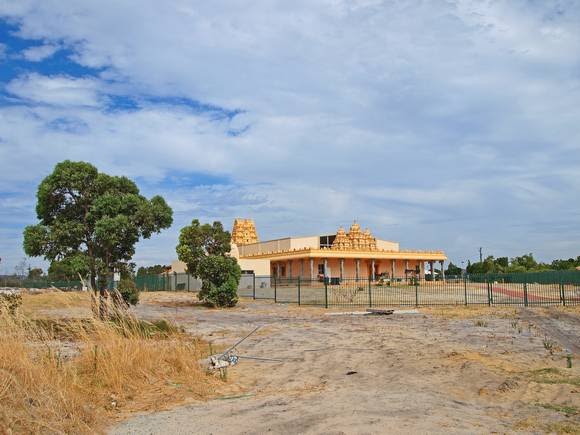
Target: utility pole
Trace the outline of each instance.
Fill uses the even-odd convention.
[[[482,252],[482,247],[479,247],[479,253],[480,263],[484,262],[483,261]]]

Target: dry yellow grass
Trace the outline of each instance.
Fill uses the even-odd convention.
[[[219,381],[206,373],[198,363],[207,347],[199,341],[167,326],[160,329],[132,318],[114,322],[103,322],[91,319],[52,322],[34,320],[22,313],[13,316],[1,311],[0,317],[0,428],[9,433],[85,433],[102,432],[107,423],[130,412],[161,408],[193,398],[206,398],[218,385]],[[31,309],[30,300],[24,302]]]
[[[53,314],[57,314],[63,310],[68,310],[67,317],[71,317],[71,313],[76,315],[74,317],[92,317],[91,306],[91,295],[87,292],[67,292],[56,291],[37,294],[30,294],[24,293],[22,296],[22,302],[21,313],[27,316],[36,317],[45,317]]]

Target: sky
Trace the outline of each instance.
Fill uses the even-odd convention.
[[[174,210],[174,226],[139,244],[134,259],[139,266],[173,261],[179,229],[195,218],[205,221],[221,220],[228,229],[236,216],[255,219],[260,239],[334,233],[340,224],[347,228],[355,219],[379,238],[397,241],[406,249],[443,249],[454,264],[478,259],[480,245],[485,255],[512,257],[530,252],[543,261],[580,255],[580,1],[574,0],[445,0],[297,0],[215,1],[187,0],[0,0],[0,273],[11,273],[23,257],[22,228],[37,221],[34,209],[37,185],[60,160],[87,160],[106,173],[134,178],[144,196],[162,195]],[[29,264],[45,266],[41,258],[32,258]]]

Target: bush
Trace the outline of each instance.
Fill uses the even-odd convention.
[[[199,299],[213,306],[226,307],[230,307],[235,306],[238,300],[237,294],[237,290],[241,274],[241,269],[234,258],[222,256],[207,256],[201,260],[199,268],[200,276],[202,280],[202,288],[199,294]]]
[[[203,281],[202,288],[199,294],[199,298],[210,305],[220,307],[232,307],[236,305],[238,301],[237,291],[238,283],[234,277],[230,277],[226,282],[218,286],[208,281]]]
[[[136,305],[139,300],[139,294],[140,292],[135,283],[130,279],[121,279],[117,287],[117,290],[123,299],[124,302],[129,305]]]

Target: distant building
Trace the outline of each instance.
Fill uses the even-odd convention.
[[[258,238],[254,222],[248,219],[235,219],[232,234],[232,248],[231,255],[236,257],[243,271],[260,275],[270,275],[282,278],[291,278],[318,279],[322,277],[335,278],[365,278],[370,277],[374,280],[381,276],[388,278],[415,276],[421,279],[425,279],[425,266],[427,262],[433,272],[435,262],[439,262],[439,268],[443,271],[447,257],[442,250],[431,251],[421,250],[401,250],[397,242],[375,239],[369,229],[361,230],[359,223],[353,223],[347,232],[340,227],[335,234],[304,237],[289,237],[260,242]]]

